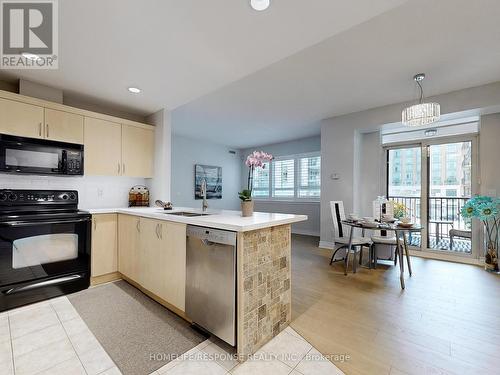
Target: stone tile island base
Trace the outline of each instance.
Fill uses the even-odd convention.
[[[291,225],[287,224],[258,230],[238,233],[237,258],[237,353],[241,361],[243,361],[287,327],[291,320],[291,288],[290,284],[291,272]]]

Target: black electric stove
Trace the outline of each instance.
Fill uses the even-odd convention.
[[[90,281],[91,216],[87,211],[78,210],[78,191],[44,190],[0,190],[0,311],[88,288]]]

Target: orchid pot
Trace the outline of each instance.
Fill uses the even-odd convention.
[[[260,151],[255,151],[247,156],[245,163],[249,170],[247,184],[247,188],[238,193],[238,195],[241,201],[241,209],[243,217],[248,217],[253,215],[254,203],[252,199],[253,183],[253,178],[254,172],[256,168],[260,168],[264,169],[267,163],[273,159],[273,155]]]

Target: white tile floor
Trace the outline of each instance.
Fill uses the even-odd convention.
[[[122,374],[89,329],[66,297],[60,297],[55,299],[12,310],[8,312],[0,313],[0,374],[5,375],[63,374],[68,375],[78,374],[89,375],[117,375]],[[240,375],[252,374],[295,375],[304,375],[341,374],[343,373],[299,335],[289,327],[258,351],[253,358],[240,365],[230,353],[230,349],[218,340],[207,340],[153,373],[152,375],[188,375],[192,374],[221,375],[229,374]]]

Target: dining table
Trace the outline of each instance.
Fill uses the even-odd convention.
[[[354,229],[357,228],[364,230],[377,230],[393,232],[395,233],[396,241],[396,256],[399,257],[400,279],[401,288],[405,290],[404,269],[404,257],[403,250],[405,252],[410,278],[412,275],[412,271],[406,235],[411,233],[420,232],[423,230],[423,226],[415,224],[411,225],[406,225],[396,222],[392,223],[378,222],[368,223],[361,221],[343,220],[342,224],[350,227],[349,241],[347,248],[346,255],[344,260],[345,264],[345,274],[347,274],[347,269],[349,262],[349,258],[352,248],[352,242]],[[370,250],[370,261],[369,268],[373,268],[373,263],[377,259],[373,259],[372,252]],[[356,251],[354,253],[353,272],[356,270]]]

